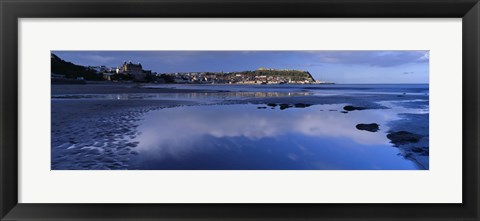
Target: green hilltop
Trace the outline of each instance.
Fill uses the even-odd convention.
[[[250,71],[220,72],[197,72],[175,73],[169,73],[157,74],[150,71],[140,70],[145,73],[142,79],[133,79],[142,82],[184,83],[203,84],[311,84],[317,82],[308,71],[284,69],[278,69],[258,68],[260,69]],[[51,67],[52,81],[59,82],[69,81],[69,79],[93,81],[91,80],[100,81],[98,80],[116,81],[131,80],[134,78],[128,72],[116,73],[113,67],[107,70],[96,70],[91,67],[87,67],[63,60],[52,52],[51,57]]]
[[[75,64],[64,60],[60,58],[56,55],[52,53],[51,56],[51,73],[57,75],[62,75],[69,79],[82,78],[86,80],[103,80],[103,76],[98,74],[95,70],[92,70],[84,66],[78,65]]]
[[[295,83],[313,83],[316,81],[308,71],[297,70],[277,69],[272,69],[260,68],[253,71],[245,71],[229,72],[225,73],[221,72],[206,72],[196,73],[199,77],[189,80],[196,81],[213,81],[216,83],[246,84],[272,84]],[[191,74],[189,78],[192,78]]]

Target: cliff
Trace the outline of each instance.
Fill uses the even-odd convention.
[[[289,70],[267,69],[262,68],[254,71],[246,71],[223,73],[212,72],[200,73],[200,81],[212,81],[216,83],[222,83],[245,84],[271,84],[294,83],[314,83],[315,80],[310,73],[306,71],[296,70]],[[191,81],[194,83],[198,83],[199,82]]]
[[[51,56],[51,73],[53,74],[60,75],[64,75],[66,79],[67,78],[74,79],[81,77],[85,79],[86,80],[102,80],[103,76],[96,73],[96,71],[87,68],[83,66],[74,64],[63,60],[56,55],[52,53]]]

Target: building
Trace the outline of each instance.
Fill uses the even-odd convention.
[[[103,78],[106,80],[110,81],[114,80],[114,75],[115,77],[116,73],[109,72],[105,72],[104,74],[103,72]]]
[[[66,77],[67,76],[63,75],[51,73],[51,79],[65,79]]]
[[[88,66],[88,69],[92,70],[98,73],[103,73],[108,71],[108,68],[106,66],[102,65],[103,66]]]
[[[130,61],[128,63],[126,62],[123,63],[123,65],[121,69],[121,73],[125,74],[130,75],[136,80],[141,81],[145,80],[146,74],[143,70],[141,63],[135,64]]]

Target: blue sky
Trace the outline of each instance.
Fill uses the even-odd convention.
[[[208,71],[212,72],[254,70],[262,67],[280,69],[296,69],[309,71],[315,79],[338,83],[429,83],[429,51],[408,51],[51,51],[56,55],[67,61],[82,65],[105,65],[109,67],[119,66],[125,61],[140,62],[144,69],[162,73]]]

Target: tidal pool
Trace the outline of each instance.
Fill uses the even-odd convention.
[[[385,101],[382,105],[389,106],[391,108],[343,112],[343,107],[347,104],[323,105],[314,105],[302,108],[289,108],[281,110],[278,106],[274,107],[256,104],[210,105],[168,108],[152,111],[145,115],[138,128],[139,135],[134,139],[140,143],[136,148],[138,154],[130,158],[128,169],[147,170],[378,170],[407,170],[418,169],[416,165],[399,154],[399,150],[392,145],[387,138],[388,122],[400,119],[399,113],[428,114],[428,110],[395,105]],[[376,132],[355,129],[359,123],[379,123],[380,130]]]

